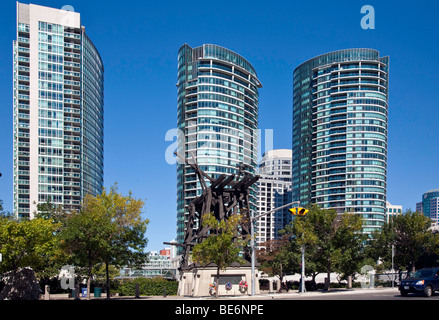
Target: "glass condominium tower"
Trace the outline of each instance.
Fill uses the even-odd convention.
[[[422,202],[416,203],[416,211],[420,213],[423,213],[424,215],[432,220],[432,223],[437,224],[439,223],[439,189],[433,189],[423,194],[422,198]]]
[[[68,211],[78,210],[85,194],[97,194],[101,192],[103,183],[103,64],[97,50],[81,25],[80,13],[34,5],[17,3],[17,22],[16,39],[13,43],[13,171],[13,205],[15,217],[32,218],[37,210],[37,204],[49,201],[57,205],[61,205]]]
[[[238,173],[237,165],[246,164],[246,173],[253,175],[257,174],[258,158],[258,91],[261,86],[255,70],[249,62],[241,56],[231,50],[215,45],[207,44],[194,48],[185,44],[179,48],[178,57],[178,79],[177,83],[178,99],[177,123],[180,135],[177,152],[190,161],[194,155],[200,168],[211,176],[216,177],[222,174]],[[182,243],[184,238],[186,217],[188,213],[187,206],[194,197],[201,195],[202,189],[195,173],[189,166],[177,161],[177,242]],[[256,209],[256,188],[250,194],[251,208]]]
[[[303,207],[315,202],[322,208],[335,208],[339,213],[350,212],[363,215],[364,221],[363,233],[369,233],[383,225],[386,220],[387,148],[388,108],[388,79],[389,57],[380,57],[378,51],[371,49],[346,49],[332,52],[315,57],[298,66],[294,71],[293,82],[293,201],[300,201]]]

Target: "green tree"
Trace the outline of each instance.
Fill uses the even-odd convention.
[[[93,272],[96,282],[100,284],[98,285],[103,285],[103,283],[106,287],[108,284],[108,279],[109,279],[111,283],[113,288],[116,282],[115,279],[119,274],[121,270],[117,268],[113,265],[108,266],[108,268],[105,263],[100,263],[95,266]]]
[[[63,224],[68,213],[63,209],[62,205],[57,205],[53,203],[49,200],[45,201],[47,202],[37,204],[37,212],[35,212],[35,217],[53,221],[53,222],[58,223]]]
[[[363,259],[361,253],[364,238],[361,234],[362,218],[358,215],[347,213],[339,214],[333,209],[321,209],[317,205],[313,204],[305,216],[297,216],[286,230],[292,237],[292,241],[296,243],[296,248],[303,246],[305,249],[306,273],[312,275],[314,284],[318,273],[323,271],[327,273],[328,285],[328,290],[330,290],[330,276],[331,272],[337,271],[342,273],[346,276],[355,273],[358,269],[360,264]]]
[[[215,284],[217,284],[216,297],[218,297],[218,290],[220,270],[224,270],[234,262],[240,263],[244,263],[244,259],[240,255],[241,251],[245,245],[247,245],[249,238],[247,237],[242,237],[239,233],[239,226],[243,221],[243,215],[231,215],[228,219],[218,220],[216,218],[213,214],[207,214],[203,215],[203,226],[207,225],[213,230],[206,239],[200,243],[196,244],[193,248],[192,253],[192,260],[203,265],[214,263],[217,269]]]
[[[109,268],[110,264],[117,266],[125,264],[139,264],[145,261],[146,253],[144,252],[147,242],[145,237],[146,227],[149,221],[142,219],[141,212],[144,202],[133,198],[131,194],[124,196],[118,193],[116,184],[108,193],[105,189],[99,196],[86,195],[82,209],[78,212],[70,214],[66,219],[60,235],[65,248],[72,256],[74,265],[87,267],[87,288],[90,293],[90,284],[93,273],[93,267],[99,263],[106,264],[107,286],[107,298],[109,298]]]
[[[31,267],[35,272],[39,278],[47,276],[53,276],[59,269],[60,265],[66,258],[64,253],[61,249],[56,235],[56,231],[61,225],[52,221],[39,218],[19,221],[1,217],[0,220],[0,251],[4,260],[0,264],[0,270],[3,272],[11,270],[16,270],[21,267]]]
[[[111,220],[107,217],[103,211],[95,209],[89,202],[91,196],[86,196],[83,207],[77,212],[73,212],[66,218],[65,223],[60,233],[60,237],[64,248],[71,258],[71,263],[77,266],[86,268],[87,280],[87,292],[90,293],[90,287],[91,279],[93,275],[92,271],[94,266],[102,261],[102,256],[104,248],[107,244],[107,239],[110,234],[111,226]],[[86,295],[89,299],[90,294]]]
[[[266,241],[260,245],[260,248],[256,252],[256,257],[259,263],[261,264],[259,268],[260,270],[264,271],[271,276],[279,276],[279,278],[282,278],[283,273],[288,272],[298,266],[295,265],[296,259],[294,259],[294,252],[290,248],[290,242],[288,236],[282,236],[277,239],[273,239]]]
[[[335,268],[338,272],[342,274],[342,278],[347,279],[348,276],[355,276],[355,274],[359,272],[365,261],[364,250],[364,244],[368,237],[367,235],[362,232],[363,220],[360,215],[351,213],[344,213],[338,216],[338,228],[334,239],[336,248],[339,248],[341,254],[340,259]]]
[[[312,220],[307,217],[309,213],[305,216],[295,216],[292,222],[288,225],[280,232],[289,236],[290,241],[289,246],[290,250],[293,254],[295,261],[296,259],[295,268],[292,270],[296,273],[301,273],[302,254],[302,250],[306,251],[305,258],[305,276],[312,276],[312,285],[316,286],[315,278],[320,272],[318,263],[317,263],[320,258],[320,254],[317,249],[318,238],[314,231],[314,228],[312,224]],[[313,212],[318,208],[313,206],[312,210]]]
[[[107,298],[110,298],[110,287],[109,266],[112,265],[118,268],[125,266],[134,267],[139,267],[147,261],[147,254],[145,250],[148,240],[145,236],[146,231],[149,220],[142,218],[142,209],[144,205],[144,201],[134,198],[130,191],[126,197],[118,192],[117,183],[110,188],[108,193],[105,188],[99,196],[88,198],[88,206],[90,210],[99,210],[109,219],[110,223],[109,233],[106,242],[102,248],[102,258],[105,265],[106,273]]]
[[[402,270],[415,271],[417,265],[432,264],[436,261],[432,257],[437,259],[438,249],[438,235],[431,231],[431,220],[427,217],[420,213],[407,210],[405,213],[395,216],[378,231],[373,234],[368,250],[368,256],[372,258],[376,261],[379,259],[383,262],[384,267],[390,269],[392,258],[392,244],[394,255],[394,268]]]

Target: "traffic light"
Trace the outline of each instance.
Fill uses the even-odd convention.
[[[300,208],[290,208],[289,211],[290,211],[292,215],[306,215],[307,211],[308,212],[310,211],[304,208],[298,207]]]

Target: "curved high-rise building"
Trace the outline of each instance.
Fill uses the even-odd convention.
[[[178,57],[178,79],[177,83],[178,97],[178,128],[181,135],[177,149],[179,154],[189,159],[194,155],[201,169],[213,177],[217,177],[222,174],[228,174],[237,173],[237,165],[246,164],[246,172],[253,175],[257,174],[258,116],[258,91],[261,86],[254,68],[246,59],[231,50],[215,45],[207,44],[194,48],[185,44],[179,48]],[[193,198],[201,194],[201,187],[196,175],[191,168],[183,163],[177,163],[177,242],[182,243],[184,237],[187,206]],[[254,210],[256,205],[256,190],[253,190],[250,201]]]
[[[17,39],[13,42],[14,58],[14,136],[14,214],[18,217],[32,218],[37,210],[37,204],[49,201],[57,205],[61,205],[68,211],[79,210],[85,194],[98,194],[102,191],[103,181],[103,81],[104,67],[99,53],[81,25],[80,14],[69,10],[63,10],[30,4],[17,3]]]
[[[416,204],[416,211],[422,213],[427,217],[431,219],[433,223],[437,225],[439,222],[439,189],[433,189],[423,194],[422,199],[422,201]]]
[[[334,208],[339,212],[351,212],[362,215],[364,219],[364,232],[368,234],[385,223],[387,167],[388,79],[389,57],[380,57],[378,51],[371,49],[347,49],[332,52],[315,57],[301,64],[294,70],[293,101],[293,200],[299,200],[303,206],[315,203],[324,208]]]

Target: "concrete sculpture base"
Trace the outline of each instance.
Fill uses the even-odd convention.
[[[191,269],[183,272],[179,283],[178,292],[178,296],[186,296],[199,297],[211,295],[209,285],[214,283],[217,271],[216,267],[194,267]],[[240,267],[229,267],[224,271],[220,271],[219,280],[219,293],[218,291],[219,296],[224,296],[247,295],[251,294],[251,267],[244,266]],[[255,294],[259,294],[259,280],[257,276],[258,273],[256,268],[255,273]],[[239,284],[242,279],[247,282],[248,286],[246,290],[240,290]],[[231,283],[231,287],[227,291],[226,284]]]

